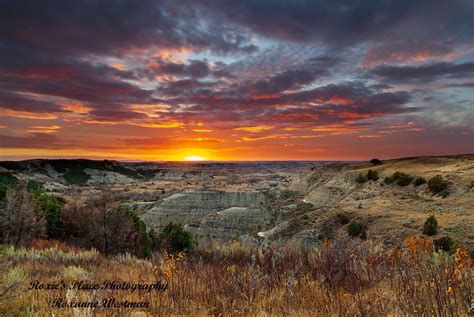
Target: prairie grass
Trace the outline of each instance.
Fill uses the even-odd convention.
[[[473,314],[473,262],[466,250],[459,247],[453,256],[442,252],[434,253],[431,241],[425,237],[413,237],[406,240],[405,245],[395,250],[386,250],[374,242],[357,239],[325,242],[320,249],[302,252],[293,248],[250,250],[236,243],[211,250],[202,250],[187,254],[156,253],[147,261],[127,254],[107,258],[93,250],[84,250],[40,242],[29,248],[2,247],[0,253],[0,270],[3,276],[0,282],[0,316],[162,316],[175,315],[272,316],[468,316]],[[88,283],[100,283],[106,280],[116,280],[147,283],[159,281],[168,285],[164,292],[105,290],[46,290],[27,290],[34,279],[45,283],[78,280]],[[102,299],[112,297],[121,300],[150,302],[148,309],[138,308],[52,308],[51,303],[57,298],[63,298],[67,301]]]

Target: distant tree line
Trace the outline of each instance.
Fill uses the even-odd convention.
[[[13,181],[0,192],[0,239],[1,243],[16,245],[27,245],[35,239],[51,239],[63,241],[79,247],[88,248],[92,247],[104,254],[116,254],[128,252],[137,256],[146,257],[150,256],[153,251],[165,248],[169,251],[179,251],[190,250],[194,244],[193,236],[178,224],[168,224],[163,232],[159,235],[147,227],[143,221],[129,208],[117,202],[113,197],[110,191],[106,190],[96,199],[88,202],[81,202],[78,196],[67,201],[61,197],[48,194],[43,191],[40,183],[26,183],[22,181]]]

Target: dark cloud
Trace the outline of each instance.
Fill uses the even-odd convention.
[[[178,48],[211,49],[222,52],[237,51],[241,50],[248,51],[255,49],[243,35],[232,30],[222,28],[219,32],[213,31],[214,25],[202,22],[193,7],[181,2],[154,0],[135,1],[131,0],[113,0],[104,2],[99,0],[55,1],[0,1],[0,38],[5,43],[54,54],[76,56],[95,54],[121,55],[129,51],[155,47],[160,48]]]
[[[25,97],[25,94],[35,94],[44,97],[54,97],[81,102],[94,109],[115,109],[123,115],[130,104],[137,104],[152,103],[157,101],[152,95],[152,91],[148,91],[126,81],[137,78],[133,72],[119,70],[104,64],[98,64],[75,58],[54,56],[39,52],[30,51],[0,44],[0,89],[4,91],[3,97],[0,101],[0,106],[12,109],[35,112],[60,111],[61,107],[56,101],[42,101],[29,97]],[[128,111],[131,117],[136,117],[134,113]]]
[[[50,112],[63,112],[62,108],[57,104],[53,102],[34,99],[34,98],[19,94],[0,90],[0,108],[4,108],[9,109],[16,111],[35,112],[39,113]]]
[[[255,98],[252,94],[226,90],[191,93],[162,101],[170,104],[173,108],[180,109],[179,112],[171,112],[167,114],[171,118],[179,119],[184,122],[202,120],[209,122],[228,123],[239,121],[251,122],[257,124],[264,122],[277,126],[286,125],[292,122],[309,125],[314,124],[344,123],[349,120],[357,120],[392,114],[410,113],[420,111],[420,107],[408,107],[407,105],[411,98],[410,94],[404,91],[394,92],[381,92],[368,87],[359,81],[340,84],[333,84],[310,89],[293,92],[283,92],[278,95]]]
[[[181,76],[197,78],[205,77],[210,74],[210,69],[207,63],[202,61],[192,61],[187,64],[182,63],[166,62],[158,64],[156,71],[157,74],[163,74],[177,76]]]
[[[212,88],[216,83],[210,82],[202,81],[194,79],[180,79],[182,80],[168,81],[163,83],[156,91],[162,96],[169,96],[173,97],[183,95],[194,95],[198,94],[203,95],[203,94],[208,95],[213,93]]]
[[[328,75],[330,73],[324,69],[317,70],[301,69],[296,70],[289,70],[275,76],[267,80],[262,80],[258,81],[253,85],[251,87],[252,93],[257,95],[276,94],[282,93],[288,90],[293,89],[298,89],[306,85],[311,83],[317,79]]]
[[[441,0],[430,1],[424,0],[393,0],[381,1],[373,0],[363,1],[341,0],[318,0],[312,1],[306,0],[286,1],[254,0],[247,1],[217,0],[204,0],[200,2],[227,20],[233,21],[265,36],[293,41],[306,42],[320,41],[337,45],[344,45],[369,41],[383,41],[393,39],[428,39],[429,35],[441,37],[447,34],[458,37],[458,40],[465,40],[466,32],[462,35],[457,34],[461,29],[471,34],[474,21],[474,3],[462,0],[447,1]]]
[[[470,88],[474,88],[474,82],[469,82],[467,83],[450,84],[446,85],[449,87],[453,87]]]
[[[66,145],[59,140],[57,136],[49,134],[43,133],[34,133],[26,137],[24,136],[0,135],[0,147],[3,148],[60,148]]]
[[[432,81],[443,78],[451,78],[456,79],[474,76],[474,63],[470,62],[466,63],[458,64],[443,62],[435,63],[417,66],[378,66],[371,71],[371,74],[381,78],[390,82],[400,83],[407,82]]]
[[[207,77],[220,78],[229,78],[233,77],[227,69],[227,65],[223,63],[216,63],[215,65],[211,65],[206,61],[192,60],[187,63],[181,63],[163,60],[164,59],[159,59],[155,62],[153,62],[146,68],[139,69],[137,72],[139,76],[143,76],[149,79],[152,79],[156,76],[171,76],[181,78],[189,78],[198,79]]]

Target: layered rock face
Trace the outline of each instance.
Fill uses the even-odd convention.
[[[194,222],[188,225],[186,228],[193,232],[198,239],[204,239],[222,241],[227,241],[234,238],[240,238],[241,235],[254,231],[261,230],[268,222],[270,218],[269,213],[266,209],[257,207],[231,207],[220,211],[209,214],[202,219]]]
[[[247,192],[232,192],[208,190],[201,191],[192,191],[175,194],[165,199],[155,207],[142,214],[142,219],[155,230],[160,231],[170,222],[182,224],[199,238],[206,238],[220,240],[226,240],[262,227],[268,218],[268,212],[264,209],[265,201],[265,196],[258,192],[249,191]]]

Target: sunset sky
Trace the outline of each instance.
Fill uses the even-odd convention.
[[[0,1],[0,160],[15,159],[65,157],[132,160],[182,160],[187,157],[215,160],[352,160],[409,156],[474,153],[474,1],[464,0],[355,1],[351,0],[277,1],[196,0],[192,1]]]

